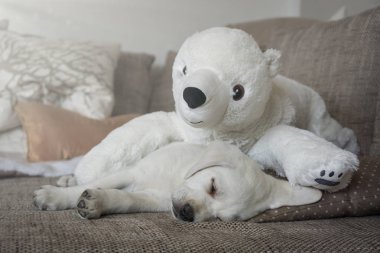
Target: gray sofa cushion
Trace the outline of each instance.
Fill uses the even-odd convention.
[[[320,93],[325,100],[330,113],[342,124],[353,129],[357,135],[363,155],[380,155],[380,73],[379,69],[380,63],[380,7],[362,13],[358,15],[334,22],[318,23],[307,28],[297,29],[282,29],[274,31],[268,46],[282,50],[282,73],[287,76],[310,86]]]
[[[0,252],[254,252],[272,251],[291,252],[326,252],[330,251],[351,252],[374,252],[380,249],[380,216],[307,221],[300,222],[265,223],[243,222],[207,222],[198,224],[181,222],[173,219],[169,213],[162,213],[110,215],[97,220],[85,220],[78,217],[74,210],[58,211],[40,211],[33,206],[32,199],[33,191],[45,184],[55,184],[55,178],[18,178],[0,179]]]
[[[152,86],[150,82],[150,72],[151,66],[155,58],[151,55],[142,53],[133,53],[121,52],[115,73],[114,80],[114,84],[115,104],[112,115],[118,115],[132,113],[138,113],[140,114],[147,113],[149,108],[149,103],[152,91]]]
[[[274,32],[285,29],[296,29],[307,28],[314,24],[320,23],[320,21],[312,20],[312,19],[293,17],[288,18],[278,18],[261,20],[241,23],[234,24],[228,25],[228,27],[240,29],[245,31],[253,36],[260,47],[263,51],[268,49],[268,45]]]
[[[321,94],[326,102],[330,113],[344,125],[353,129],[357,134],[362,154],[367,155],[380,155],[380,95],[380,74],[379,70],[380,62],[380,7],[363,12],[363,13],[337,21],[327,22],[319,22],[301,19],[297,24],[297,19],[292,18],[286,19],[276,19],[232,25],[246,31],[251,34],[266,47],[279,49],[282,53],[282,64],[281,73],[310,86]]]
[[[167,53],[165,65],[158,83],[155,85],[152,97],[149,112],[159,111],[168,111],[166,112],[174,111],[174,101],[172,93],[172,67],[176,56],[176,52],[170,51]]]

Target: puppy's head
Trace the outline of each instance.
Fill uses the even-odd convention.
[[[216,142],[209,145],[204,155],[187,174],[185,182],[172,193],[172,211],[174,216],[179,219],[184,221],[197,222],[215,219],[220,219],[224,221],[239,220],[246,220],[267,209],[275,208],[286,205],[301,205],[315,202],[319,200],[322,194],[319,190],[303,187],[292,188],[288,182],[276,179],[262,172],[262,167],[235,147],[221,142]]]

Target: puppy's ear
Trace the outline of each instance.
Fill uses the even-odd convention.
[[[237,161],[239,162],[243,159],[239,159],[239,156],[243,156],[242,155],[241,151],[236,147],[221,141],[210,142],[207,147],[205,152],[194,165],[186,174],[185,178],[189,178],[198,172],[208,168],[217,166],[222,167],[235,168],[238,166]]]
[[[264,54],[265,60],[268,66],[269,72],[271,77],[273,77],[277,75],[279,71],[280,65],[280,60],[281,55],[280,51],[273,49],[269,49],[264,52]]]
[[[272,190],[272,200],[270,204],[271,209],[277,208],[283,206],[293,206],[309,204],[314,203],[320,200],[322,195],[321,191],[316,189],[302,186],[292,186],[286,181],[277,179],[278,183],[274,184],[274,188]]]

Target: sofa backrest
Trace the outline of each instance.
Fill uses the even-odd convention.
[[[131,113],[143,114],[148,112],[152,90],[152,87],[150,78],[151,66],[155,58],[153,55],[143,53],[121,52],[114,74],[114,86],[115,104],[113,109],[112,116]]]

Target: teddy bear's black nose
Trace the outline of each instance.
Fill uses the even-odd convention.
[[[195,87],[188,87],[184,89],[183,96],[184,99],[187,103],[189,107],[189,108],[193,109],[199,107],[205,103],[206,101],[206,95],[199,89]]]

